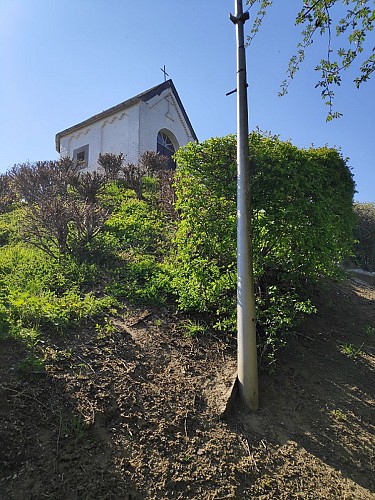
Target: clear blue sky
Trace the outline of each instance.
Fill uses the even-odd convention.
[[[54,141],[56,133],[163,81],[160,69],[164,64],[173,80],[199,139],[204,140],[214,136],[222,136],[236,131],[236,110],[235,95],[226,98],[225,93],[235,88],[235,29],[227,14],[234,11],[234,0],[54,0],[0,0],[0,171],[4,172],[15,163],[57,158]],[[276,97],[279,86],[285,75],[288,61],[298,41],[299,28],[294,27],[294,18],[303,0],[275,0],[260,32],[247,52],[250,127],[270,131],[302,147],[327,145],[339,147],[353,169],[358,192],[355,198],[360,201],[375,201],[374,145],[375,141],[375,78],[358,91],[351,82],[353,74],[347,73],[345,82],[337,92],[335,107],[345,115],[340,119],[326,124],[326,108],[314,86],[318,75],[312,70],[327,51],[323,42],[314,44],[302,69],[291,84],[289,94],[282,98]],[[246,23],[247,33],[251,23]]]

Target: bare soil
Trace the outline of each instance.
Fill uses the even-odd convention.
[[[322,288],[317,298],[320,312],[307,320],[282,354],[275,373],[260,373],[260,410],[255,414],[248,413],[238,401],[224,418],[221,412],[236,369],[235,344],[209,335],[184,337],[180,318],[170,310],[126,310],[101,331],[92,327],[47,339],[43,347],[46,357],[43,370],[24,362],[27,353],[22,344],[10,339],[0,341],[0,499],[7,499],[225,499],[367,499],[374,498],[374,428],[371,422],[374,404],[375,284],[352,280],[345,284],[331,284]]]

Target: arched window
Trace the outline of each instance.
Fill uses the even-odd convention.
[[[160,130],[157,136],[157,152],[160,154],[169,158],[169,168],[171,169],[175,169],[176,167],[175,163],[172,157],[176,151],[171,139],[170,138],[165,132],[161,131]]]

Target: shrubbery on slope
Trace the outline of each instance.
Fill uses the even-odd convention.
[[[236,328],[236,137],[230,136],[187,145],[176,154],[178,166],[176,174],[166,169],[163,158],[148,152],[137,165],[124,165],[122,155],[104,155],[100,158],[102,173],[86,174],[70,160],[21,165],[0,178],[0,328],[3,334],[35,339],[52,331],[62,332],[92,320],[96,322],[112,308],[121,307],[128,301],[158,304],[176,300],[181,310],[200,318],[207,327],[231,334]],[[342,157],[336,150],[325,148],[300,149],[275,137],[254,133],[249,137],[253,172],[251,190],[252,194],[253,248],[260,355],[272,363],[275,353],[303,315],[314,310],[310,292],[319,277],[337,275],[340,262],[351,253],[354,218],[352,206],[354,187],[352,176]]]
[[[284,343],[286,333],[295,326],[302,313],[314,311],[309,290],[320,276],[336,276],[339,271],[338,265],[352,250],[352,232],[354,221],[352,205],[354,190],[352,175],[340,153],[333,149],[325,148],[300,149],[275,137],[254,133],[249,136],[252,171],[252,236],[257,308],[261,350],[272,358],[275,350]],[[173,282],[181,309],[209,313],[216,328],[220,330],[235,330],[236,298],[236,137],[230,136],[208,140],[200,144],[190,143],[176,154],[179,167],[177,175],[177,208],[181,219],[177,230],[175,258],[173,262]]]

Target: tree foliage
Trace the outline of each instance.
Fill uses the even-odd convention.
[[[375,49],[373,45],[367,44],[367,37],[374,27],[375,13],[372,0],[304,0],[296,17],[295,25],[302,26],[301,40],[297,46],[297,52],[290,59],[287,71],[287,76],[281,87],[280,95],[286,94],[291,81],[305,59],[306,51],[312,44],[317,36],[325,36],[327,43],[327,52],[315,69],[321,74],[315,87],[320,88],[322,97],[328,107],[327,122],[342,115],[333,109],[334,91],[334,86],[340,86],[343,72],[353,66],[358,62],[359,66],[354,82],[358,88],[369,79],[375,68]],[[251,7],[259,3],[259,8],[253,23],[253,27],[248,39],[250,43],[258,31],[267,9],[272,5],[273,0],[248,0],[247,2]],[[337,39],[337,48],[334,44]]]

